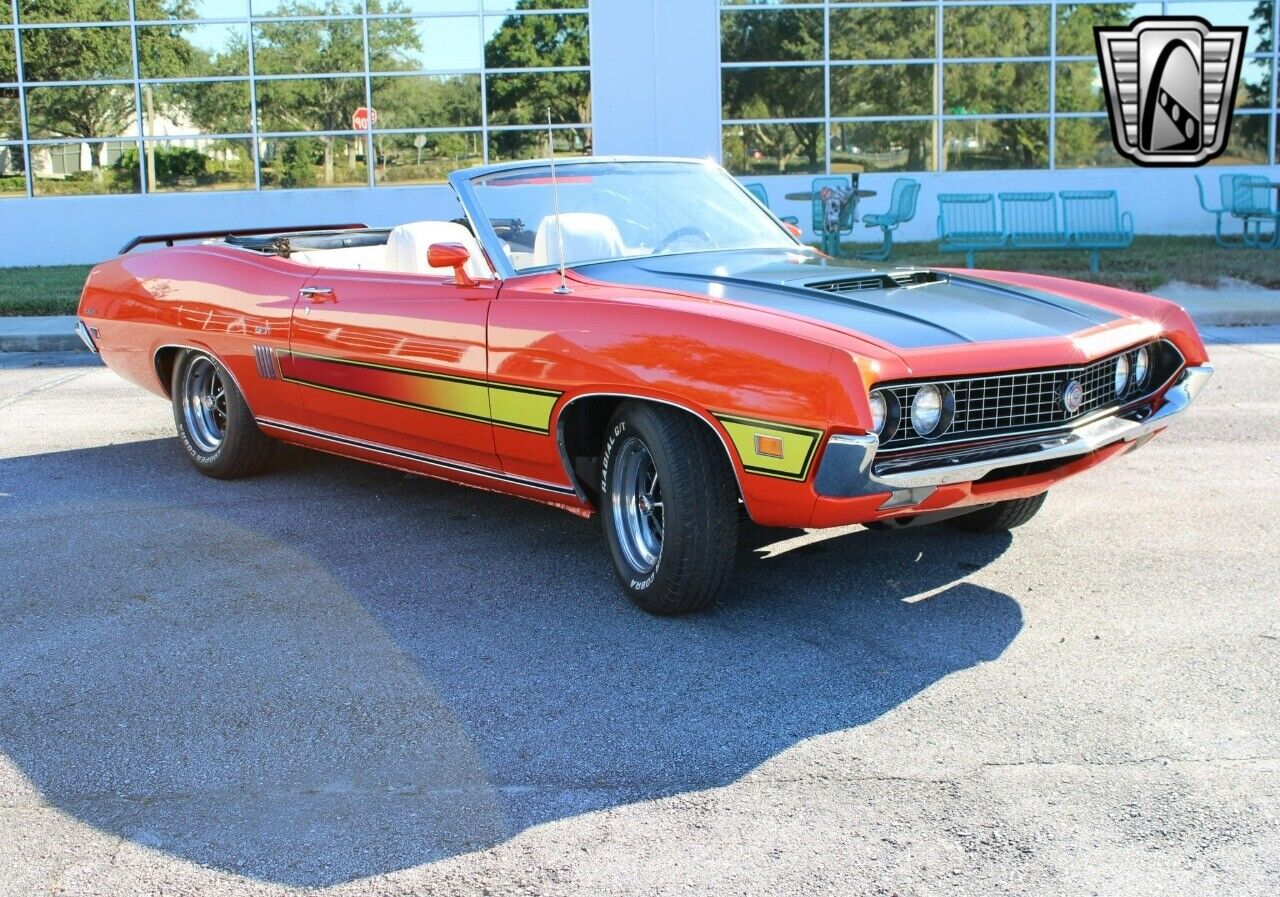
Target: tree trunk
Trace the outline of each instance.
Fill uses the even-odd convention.
[[[324,153],[323,157],[324,171],[324,184],[328,185],[332,185],[335,180],[333,141],[333,137],[325,137],[323,140]]]

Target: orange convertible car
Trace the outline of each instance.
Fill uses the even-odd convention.
[[[804,245],[720,167],[697,160],[595,158],[488,166],[452,175],[460,217],[377,229],[356,225],[142,237],[91,271],[79,308],[81,336],[117,373],[171,400],[181,445],[199,471],[224,478],[252,475],[268,466],[279,443],[286,442],[551,503],[582,515],[598,514],[623,590],[648,611],[669,615],[707,606],[730,580],[741,511],[767,527],[821,527],[857,523],[887,527],[946,521],[971,531],[1007,530],[1034,516],[1052,484],[1142,445],[1182,411],[1212,375],[1203,343],[1180,307],[1148,296],[1050,277],[997,272],[869,267],[828,258]]]

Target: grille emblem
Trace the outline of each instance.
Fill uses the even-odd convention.
[[[1063,391],[1062,396],[1063,405],[1070,414],[1074,414],[1080,410],[1084,400],[1084,391],[1082,385],[1079,380],[1072,379],[1066,386]]]

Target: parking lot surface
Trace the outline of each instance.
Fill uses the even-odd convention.
[[[183,459],[167,405],[80,356],[0,356],[0,895],[277,894],[312,888],[335,894],[836,894],[1269,895],[1280,888],[1280,329],[1244,328],[1211,332],[1217,375],[1182,424],[1135,453],[1056,488],[1038,518],[1011,534],[978,537],[941,527],[896,533],[747,531],[732,596],[705,615],[666,621],[636,611],[617,592],[595,523],[520,501],[302,451],[280,472],[231,484],[200,478]]]

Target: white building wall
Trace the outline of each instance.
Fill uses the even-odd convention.
[[[458,207],[445,186],[394,187],[82,197],[0,198],[0,266],[84,263],[109,257],[133,235],[146,233],[360,221],[376,227],[419,218],[453,217]],[[720,145],[719,20],[717,0],[592,0],[591,11],[593,123],[596,152],[603,154],[652,154],[718,158]],[[913,174],[923,182],[916,219],[898,232],[898,240],[935,239],[938,192],[988,192],[1030,190],[1117,189],[1122,208],[1132,211],[1139,233],[1184,234],[1212,233],[1214,218],[1199,207],[1194,177],[1199,172],[1215,195],[1220,168],[1157,170],[1134,167],[1118,169]],[[810,222],[809,204],[784,200],[783,194],[808,190],[810,175],[763,178],[776,213],[798,216],[808,234]],[[884,209],[895,174],[864,175],[860,185],[880,193],[860,206],[863,211]],[[1280,181],[1280,165],[1247,170]],[[853,239],[876,240],[879,234],[859,225]]]

